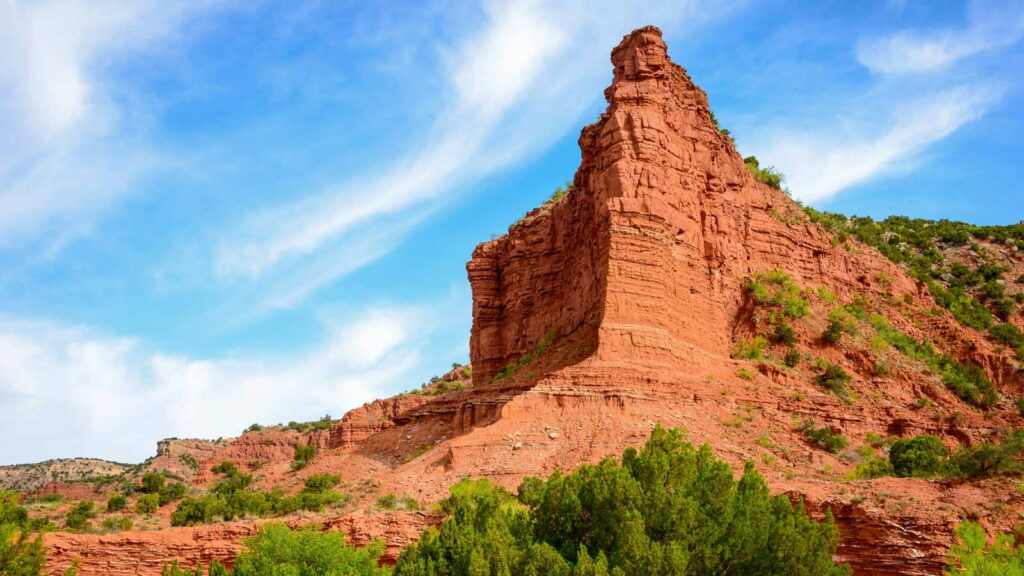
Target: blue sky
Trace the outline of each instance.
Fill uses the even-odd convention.
[[[80,455],[136,462],[152,454],[159,438],[233,436],[250,423],[313,419],[415,386],[467,357],[471,302],[464,266],[476,244],[493,236],[571,177],[579,161],[577,133],[600,113],[611,71],[607,55],[623,34],[646,23],[663,28],[671,55],[705,89],[722,125],[732,130],[740,150],[786,172],[793,195],[819,208],[878,217],[894,214],[1005,224],[1024,219],[1024,190],[1019,171],[1024,127],[1024,1],[914,2],[669,1],[295,2],[230,1],[6,0],[0,6],[0,272],[0,464]]]

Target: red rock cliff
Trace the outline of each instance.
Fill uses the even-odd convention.
[[[584,129],[579,140],[583,159],[568,197],[547,209],[534,211],[502,238],[479,245],[467,267],[474,300],[471,351],[475,384],[486,383],[501,368],[531,350],[549,330],[562,337],[584,327],[596,326],[593,360],[612,364],[620,362],[685,369],[700,365],[702,354],[728,355],[734,323],[741,303],[741,283],[754,271],[783,266],[801,280],[838,288],[869,281],[882,271],[901,280],[896,291],[911,292],[917,288],[885,260],[857,257],[830,244],[830,236],[808,223],[784,223],[778,216],[793,205],[782,193],[754,180],[730,140],[719,132],[711,116],[706,95],[669,57],[659,29],[648,26],[629,35],[613,51],[614,79],[605,94],[609,107],[596,123]]]

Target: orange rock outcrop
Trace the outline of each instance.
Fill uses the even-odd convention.
[[[531,213],[505,237],[478,246],[468,267],[474,305],[471,351],[475,383],[487,382],[501,368],[530,351],[550,330],[561,336],[596,325],[593,361],[608,364],[628,363],[629,369],[686,370],[702,367],[704,355],[729,356],[745,283],[752,273],[780,267],[797,277],[798,281],[844,291],[855,289],[918,294],[918,287],[889,262],[873,255],[862,256],[831,245],[831,236],[808,222],[786,223],[777,216],[790,211],[793,203],[777,190],[755,180],[729,138],[722,135],[712,119],[706,94],[669,57],[660,32],[651,26],[628,35],[612,53],[614,80],[605,93],[609,107],[596,123],[584,129],[579,140],[582,158],[570,195],[547,209]],[[876,282],[881,273],[899,279],[894,286]]]

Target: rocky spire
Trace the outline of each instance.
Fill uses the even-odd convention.
[[[867,262],[854,262],[848,253],[835,250],[818,229],[788,223],[776,215],[793,213],[788,218],[797,223],[802,214],[783,193],[754,180],[729,138],[722,134],[711,117],[707,96],[670,57],[659,29],[646,26],[627,35],[612,52],[613,79],[605,94],[609,106],[596,123],[584,128],[580,136],[581,164],[574,178],[574,188],[565,200],[531,213],[506,236],[479,246],[468,266],[474,299],[474,325],[470,340],[475,383],[489,382],[501,369],[529,354],[550,334],[564,337],[590,331],[578,353],[589,356],[585,365],[629,365],[633,374],[645,367],[652,369],[651,381],[678,371],[696,370],[710,358],[729,358],[736,319],[743,303],[743,286],[752,272],[778,267],[795,271],[822,286],[864,275]]]

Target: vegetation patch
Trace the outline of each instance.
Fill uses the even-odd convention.
[[[893,469],[889,459],[872,454],[868,456],[848,474],[848,479],[871,479],[889,476],[893,476]]]
[[[979,524],[964,520],[956,529],[956,541],[950,551],[950,574],[957,574],[967,576],[1024,576],[1024,547],[1011,535],[997,535],[990,544],[986,535]]]
[[[198,472],[199,468],[199,463],[194,457],[189,454],[183,454],[179,456],[179,460],[183,462],[187,466],[193,470],[193,472]]]
[[[851,306],[849,307],[842,307],[834,309],[828,315],[829,322],[822,336],[824,340],[831,343],[835,343],[839,342],[843,335],[855,335],[859,332],[858,319],[856,315],[850,312],[848,308],[852,308],[863,314],[860,308]]]
[[[294,454],[291,466],[292,470],[298,470],[306,467],[315,457],[317,453],[317,448],[315,445],[305,444],[297,444],[294,448]]]
[[[389,567],[379,567],[380,559],[386,548],[383,542],[375,540],[365,547],[356,548],[349,545],[344,534],[337,532],[321,532],[315,527],[307,527],[293,530],[281,522],[270,522],[261,526],[257,535],[244,541],[245,549],[235,559],[233,569],[227,569],[217,561],[213,561],[206,572],[210,576],[326,575],[363,576],[383,576],[390,573]],[[176,561],[163,569],[163,576],[203,576],[201,566],[195,570],[180,569]]]
[[[787,272],[777,269],[773,269],[756,275],[749,281],[747,286],[754,299],[758,304],[773,308],[775,312],[784,319],[793,320],[807,316],[810,311],[809,301],[804,297],[799,287]]]
[[[751,339],[742,339],[738,341],[734,353],[734,358],[753,360],[759,360],[763,358],[769,342],[762,336],[756,336]]]
[[[392,494],[387,494],[378,498],[376,503],[377,507],[384,510],[407,510],[414,511],[422,509],[420,503],[416,500],[410,497],[404,496],[400,498]]]
[[[765,167],[761,167],[758,160],[755,156],[744,157],[744,164],[757,181],[761,182],[777,190],[783,190],[782,186],[785,181],[784,175],[773,167],[769,166]]]
[[[127,500],[125,496],[121,494],[113,494],[108,498],[107,507],[107,512],[116,512],[125,509],[127,505]]]
[[[548,199],[539,208],[537,213],[534,217],[547,213],[553,206],[572,193],[574,186],[572,182],[567,181],[564,185],[559,186],[555,188]],[[531,219],[530,213],[528,213],[509,226],[509,231],[516,226]]]
[[[555,330],[548,330],[536,345],[534,349],[528,352],[522,356],[515,362],[506,366],[497,372],[493,379],[500,380],[512,375],[538,358],[556,341],[557,333]]]
[[[784,496],[771,496],[761,477],[749,463],[737,483],[728,465],[714,457],[708,446],[696,448],[684,441],[682,432],[658,427],[642,450],[627,449],[620,463],[609,458],[596,465],[583,465],[570,474],[555,473],[546,480],[531,478],[524,481],[516,497],[486,480],[468,480],[456,485],[441,507],[449,519],[404,551],[395,567],[394,576],[421,576],[437,574],[436,566],[448,566],[451,574],[541,574],[557,576],[611,574],[749,574],[826,575],[849,574],[849,567],[835,565],[831,558],[836,546],[837,533],[830,515],[822,525],[809,520],[801,506],[794,507]]]
[[[767,309],[767,313],[756,318],[757,322],[766,321],[769,328],[767,340],[764,336],[756,336],[752,341],[742,340],[736,346],[735,357],[749,359],[760,359],[770,343],[791,346],[797,341],[791,322],[808,315],[810,311],[809,301],[805,297],[790,275],[781,270],[775,269],[754,275],[747,285],[754,302],[759,306]]]
[[[877,315],[872,317],[871,322],[878,335],[882,337],[889,345],[910,357],[921,361],[932,370],[941,376],[943,383],[961,399],[973,405],[983,408],[988,408],[998,403],[999,397],[992,383],[978,366],[964,364],[948,355],[937,352],[931,344],[918,341],[894,328],[882,317]]]
[[[334,421],[329,414],[327,414],[317,420],[306,422],[299,422],[291,421],[287,424],[286,428],[297,431],[301,433],[306,433],[316,431],[322,431],[330,429]]]
[[[233,462],[227,461],[213,468],[213,472],[223,476],[207,494],[199,497],[191,497],[183,499],[171,517],[171,526],[188,526],[244,517],[263,517],[289,514],[301,510],[320,511],[327,505],[337,503],[343,499],[342,495],[332,489],[341,481],[338,477],[330,474],[314,474],[305,479],[303,488],[297,495],[287,496],[278,488],[265,492],[251,490],[252,476],[241,473]]]
[[[37,532],[55,528],[47,519],[39,520],[30,519],[26,508],[18,504],[20,495],[13,491],[0,490],[0,574],[14,576],[40,576],[46,563],[46,548]],[[74,566],[63,573],[63,576],[73,576],[78,572]]]
[[[894,441],[889,449],[888,459],[873,457],[866,460],[851,473],[851,478],[874,478],[884,476],[937,478],[955,477],[960,478],[973,478],[998,475],[1012,475],[1024,472],[1024,429],[1019,429],[1007,435],[1001,442],[985,442],[951,452],[938,437],[931,435],[921,435]]]
[[[977,240],[985,240],[1024,250],[1024,225],[996,226],[980,226],[946,220],[933,221],[896,216],[877,222],[869,217],[847,217],[841,214],[818,211],[806,206],[805,211],[810,219],[832,232],[838,242],[843,243],[851,236],[879,251],[893,262],[906,267],[912,276],[926,284],[939,305],[950,311],[960,323],[980,331],[988,331],[992,338],[1007,345],[1016,352],[1018,359],[1024,362],[1024,347],[1003,341],[1007,337],[1019,343],[1005,323],[1000,323],[997,319],[1006,320],[1016,310],[1017,301],[1007,295],[1004,280],[1005,268],[984,260],[974,268],[958,263],[948,263],[941,249],[947,247],[968,245]]]
[[[845,448],[849,444],[848,440],[839,433],[835,432],[828,426],[817,428],[813,420],[805,420],[798,426],[798,430],[804,434],[808,441],[829,452],[837,454]]]
[[[848,396],[847,385],[851,382],[852,378],[841,366],[834,364],[828,363],[824,369],[824,372],[815,377],[815,383],[836,395],[844,398]]]

